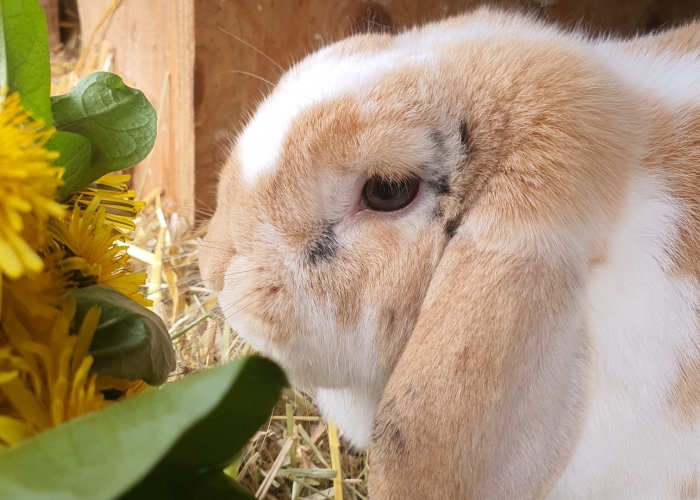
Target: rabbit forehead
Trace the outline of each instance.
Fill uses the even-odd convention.
[[[238,157],[243,180],[250,186],[263,174],[274,172],[283,153],[285,141],[290,140],[290,132],[295,119],[311,107],[343,97],[366,97],[378,83],[389,78],[397,69],[415,67],[434,68],[439,64],[441,47],[468,42],[480,42],[501,38],[517,39],[522,42],[541,42],[556,39],[557,30],[540,24],[531,19],[483,10],[467,16],[472,21],[466,25],[461,18],[451,23],[431,24],[410,30],[395,36],[357,36],[326,47],[307,57],[285,74],[271,95],[267,97],[257,110],[239,137],[237,143]]]
[[[273,93],[264,101],[240,136],[237,146],[242,177],[251,186],[263,173],[272,173],[280,162],[285,142],[288,138],[295,119],[308,109],[347,96],[362,96],[392,70],[419,60],[415,55],[408,60],[391,50],[370,55],[364,54],[344,55],[328,50],[319,52],[288,73],[282,80]]]

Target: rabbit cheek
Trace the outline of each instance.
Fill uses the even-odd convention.
[[[422,303],[441,252],[442,240],[440,236],[441,228],[439,223],[430,228],[426,228],[410,239],[399,240],[392,246],[396,251],[397,257],[385,267],[392,269],[387,280],[367,291],[363,309],[371,305],[379,308],[374,343],[378,366],[384,374],[391,374],[413,330]]]

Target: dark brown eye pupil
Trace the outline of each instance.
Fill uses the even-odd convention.
[[[365,205],[370,209],[380,211],[394,211],[406,207],[415,197],[418,191],[419,184],[419,180],[414,178],[404,179],[399,181],[389,177],[382,178],[377,176],[369,179],[363,189],[362,198]]]

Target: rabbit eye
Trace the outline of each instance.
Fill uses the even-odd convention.
[[[398,181],[390,177],[373,177],[368,180],[363,189],[362,195],[362,199],[367,208],[378,211],[393,211],[401,209],[407,206],[415,197],[418,191],[419,185],[419,180],[415,178],[402,179]]]

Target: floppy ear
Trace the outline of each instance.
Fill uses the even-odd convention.
[[[584,263],[564,246],[539,235],[538,245],[509,245],[505,242],[483,241],[469,234],[464,224],[448,244],[432,281],[413,334],[388,383],[377,414],[371,448],[370,497],[374,500],[543,498],[563,470],[579,435],[588,353],[582,305]]]

